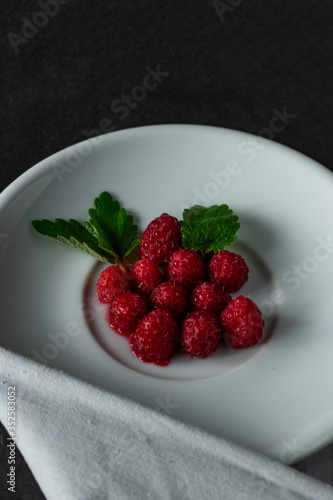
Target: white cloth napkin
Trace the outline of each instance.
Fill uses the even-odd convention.
[[[15,386],[17,444],[48,500],[151,500],[237,499],[276,500],[333,499],[333,488],[276,461],[204,432],[126,399],[92,386],[58,371],[0,348],[1,420],[7,428],[7,387]]]

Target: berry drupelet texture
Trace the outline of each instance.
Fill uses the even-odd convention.
[[[149,295],[153,290],[156,287],[163,281],[163,277],[159,269],[157,264],[152,261],[148,259],[142,259],[134,263],[131,273],[131,276],[134,280],[134,288],[137,293]]]
[[[136,328],[140,319],[142,319],[149,311],[149,309],[146,301],[140,294],[129,292],[118,296],[115,298],[109,307],[109,322],[110,326],[123,335],[128,335],[133,332]]]
[[[195,310],[205,310],[217,313],[220,313],[226,306],[231,299],[230,295],[226,292],[224,290],[222,286],[212,281],[208,281],[198,285],[193,291],[191,295],[191,304]]]
[[[264,323],[260,310],[252,300],[241,295],[233,300],[230,295],[238,291],[248,280],[249,269],[243,257],[227,250],[222,250],[215,253],[211,252],[203,256],[201,252],[182,247],[181,223],[174,217],[164,213],[149,224],[143,234],[139,246],[140,260],[136,261],[128,275],[119,266],[110,266],[102,272],[97,283],[97,290],[99,301],[108,305],[110,327],[127,337],[133,354],[144,362],[151,362],[163,365],[168,364],[175,353],[181,350],[193,357],[206,358],[215,352],[220,344],[225,343],[238,349],[252,346],[262,338]]]
[[[155,219],[148,225],[141,238],[139,249],[141,258],[145,258],[153,261],[157,264],[161,264],[167,261],[174,252],[179,248],[181,237],[181,228],[178,219],[164,212],[161,216]]]
[[[176,321],[168,309],[155,309],[141,319],[135,332],[130,335],[130,344],[133,354],[140,358],[143,362],[155,362],[159,363],[169,361],[179,344],[178,330],[178,326]]]
[[[124,272],[117,265],[113,265],[108,267],[102,271],[97,282],[97,293],[99,302],[104,303],[110,304],[116,296],[130,291],[131,287],[130,282]]]
[[[248,280],[248,276],[249,270],[247,264],[242,256],[226,250],[218,252],[211,258],[209,264],[209,275],[212,280],[223,286],[226,292],[233,293],[239,290]]]
[[[186,249],[181,249],[175,252],[174,252],[170,259],[167,269],[167,273],[170,280],[173,280],[179,283],[193,288],[194,287],[205,280],[205,264],[203,259],[197,252]]]
[[[252,300],[241,295],[235,299],[231,300],[221,314],[220,319],[224,331],[223,335],[226,341],[230,343],[234,347],[239,349],[249,347],[259,342],[263,334],[264,322],[259,308]]]
[[[167,281],[157,286],[152,292],[150,297],[150,301],[153,307],[159,308],[166,307],[177,317],[181,316],[185,311],[187,307],[188,303],[188,297],[189,293],[187,288],[180,284],[172,281]]]
[[[181,333],[181,344],[184,350],[194,356],[204,358],[215,352],[219,344],[221,334],[221,330],[218,318],[215,314],[209,311],[193,311],[188,314],[182,324]]]

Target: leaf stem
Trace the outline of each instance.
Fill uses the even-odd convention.
[[[129,266],[128,268],[122,260],[119,260],[117,263],[117,264],[120,268],[126,275],[127,276],[129,276],[130,272]]]

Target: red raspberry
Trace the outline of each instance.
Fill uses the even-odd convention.
[[[130,283],[128,279],[125,274],[118,266],[114,265],[108,267],[102,271],[97,282],[97,291],[99,302],[104,303],[111,303],[116,296],[130,291]]]
[[[145,294],[149,295],[155,287],[162,283],[163,279],[162,275],[157,265],[153,261],[146,259],[141,259],[134,264],[131,274],[134,279],[135,288],[138,293]]]
[[[234,347],[239,349],[251,346],[257,343],[261,338],[263,333],[264,323],[260,309],[251,299],[240,296],[235,299],[231,300],[224,310],[222,312],[220,318],[222,326],[224,330],[224,336],[229,343]]]
[[[157,264],[160,264],[168,260],[175,250],[179,249],[181,234],[181,229],[179,221],[174,217],[164,213],[161,216],[155,219],[148,225],[141,238],[139,249],[141,257],[149,259],[153,261]]]
[[[189,313],[183,322],[181,332],[181,343],[184,350],[188,352],[193,356],[197,356],[203,358],[215,352],[219,344],[221,330],[217,316],[213,313],[209,311],[195,311]]]
[[[148,313],[149,309],[145,299],[138,294],[129,292],[117,296],[113,301],[109,307],[109,325],[123,335],[128,335],[134,331],[135,331],[139,321]]]
[[[173,314],[177,317],[183,314],[187,306],[188,298],[188,291],[185,287],[178,283],[170,281],[167,281],[157,286],[152,292],[150,298],[151,303],[154,307],[159,308],[165,307],[170,309]]]
[[[207,310],[212,312],[219,313],[223,310],[231,299],[230,295],[224,291],[222,286],[212,281],[208,281],[198,285],[193,291],[191,297],[191,304],[195,310]]]
[[[140,322],[135,332],[130,335],[130,345],[133,353],[144,362],[164,362],[169,361],[179,343],[178,330],[178,326],[176,321],[168,309],[155,309],[145,316]]]
[[[223,286],[226,292],[232,293],[237,291],[247,282],[249,270],[245,261],[242,256],[226,250],[224,250],[215,254],[211,259],[209,263],[209,274],[212,280]]]
[[[167,270],[168,276],[170,280],[173,280],[186,286],[195,286],[201,282],[203,282],[205,278],[205,267],[203,258],[196,252],[188,249],[181,249],[172,254]]]

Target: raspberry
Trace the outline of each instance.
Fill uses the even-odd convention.
[[[231,299],[230,295],[224,291],[222,286],[212,281],[208,281],[198,285],[193,291],[191,297],[191,304],[195,310],[207,310],[212,312],[219,313],[223,310]]]
[[[181,249],[172,254],[167,269],[169,279],[177,282],[186,286],[195,286],[201,282],[203,282],[205,278],[205,267],[203,258],[196,252],[188,249]]]
[[[178,283],[170,281],[167,281],[157,286],[152,292],[150,298],[151,303],[154,307],[159,308],[165,307],[170,309],[173,314],[177,317],[183,314],[187,306],[188,291],[185,287]]]
[[[115,329],[120,333],[124,335],[128,335],[135,330],[141,318],[142,318],[149,312],[148,306],[145,299],[138,294],[129,292],[117,296],[113,301],[109,307],[109,321],[110,327]]]
[[[141,258],[146,258],[152,260],[157,264],[161,264],[168,260],[175,250],[179,249],[181,234],[181,229],[179,221],[174,217],[170,216],[169,214],[163,213],[161,216],[155,219],[148,225],[141,238],[139,249]]]
[[[224,330],[224,336],[229,343],[234,347],[239,349],[251,346],[257,343],[261,338],[263,333],[264,323],[260,309],[251,299],[240,296],[235,299],[231,300],[224,310],[222,312],[220,318],[222,326]]]
[[[130,283],[124,272],[117,266],[110,266],[102,271],[97,282],[97,291],[99,302],[104,303],[111,303],[116,296],[130,291]]]
[[[146,315],[140,322],[135,332],[130,335],[130,344],[133,354],[140,358],[143,362],[165,362],[169,360],[175,351],[179,343],[178,334],[178,326],[176,321],[168,309],[155,309]]]
[[[138,293],[145,294],[149,295],[155,287],[159,285],[163,281],[162,275],[159,270],[157,264],[150,260],[146,259],[141,259],[134,264],[131,274],[134,279],[135,288]]]
[[[195,311],[189,313],[183,322],[181,332],[181,343],[184,350],[188,352],[193,356],[197,356],[203,358],[215,352],[219,344],[221,331],[218,319],[216,315],[209,311]]]
[[[226,250],[224,250],[215,254],[211,259],[209,263],[209,274],[212,280],[223,286],[226,292],[232,293],[237,291],[247,282],[249,270],[247,265],[242,256]]]

